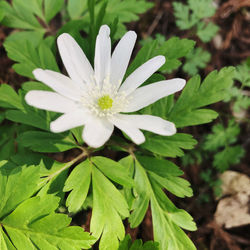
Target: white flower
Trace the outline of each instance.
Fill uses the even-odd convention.
[[[60,54],[65,67],[68,73],[69,77],[51,70],[35,69],[33,73],[36,79],[42,82],[56,92],[34,90],[30,91],[26,94],[25,99],[28,104],[41,109],[63,113],[61,116],[50,124],[51,131],[56,133],[65,131],[80,126],[84,125],[83,134],[83,140],[91,147],[100,147],[110,138],[115,126],[126,133],[134,143],[139,144],[144,142],[145,138],[140,129],[150,131],[167,137],[176,133],[176,129],[174,124],[159,117],[148,115],[128,115],[123,113],[135,112],[155,102],[161,98],[172,94],[182,89],[185,84],[185,80],[177,78],[175,79],[162,81],[141,87],[139,86],[146,80],[165,63],[165,56],[157,56],[151,59],[139,67],[122,82],[129,62],[136,39],[136,33],[132,31],[127,32],[118,43],[112,55],[111,52],[110,30],[107,25],[103,25],[100,29],[96,42],[94,64],[94,70],[82,50],[73,38],[68,34],[63,34],[59,36],[57,41]]]

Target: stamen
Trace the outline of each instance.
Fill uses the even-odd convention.
[[[110,97],[109,95],[106,95],[102,96],[102,97],[98,99],[98,104],[101,109],[104,110],[110,109],[112,107],[113,101]]]
[[[120,84],[111,84],[109,81],[110,77],[107,75],[102,84],[92,83],[88,84],[88,86],[85,90],[80,104],[85,108],[89,109],[92,112],[99,117],[109,117],[123,111],[128,104],[130,99],[125,92],[120,92],[118,91]]]

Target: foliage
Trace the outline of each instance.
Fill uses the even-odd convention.
[[[217,113],[215,111],[208,109],[204,109],[203,107],[219,101],[225,99],[225,90],[231,87],[232,83],[233,83],[232,78],[234,74],[234,67],[230,67],[220,70],[219,72],[215,71],[211,72],[205,79],[201,85],[199,76],[195,76],[189,80],[186,87],[182,93],[178,100],[168,115],[169,119],[175,123],[177,127],[181,127],[200,124],[207,123],[211,121],[217,117]]]
[[[228,101],[233,101],[233,111],[237,113],[238,113],[242,110],[246,110],[249,108],[250,104],[250,100],[249,95],[246,94],[249,93],[244,91],[245,88],[250,87],[250,60],[248,59],[247,61],[242,63],[242,64],[237,66],[234,79],[238,81],[240,83],[240,87],[234,86],[230,89],[228,91],[228,95],[225,101],[230,102]]]
[[[212,0],[188,0],[186,5],[179,2],[173,2],[174,12],[176,19],[176,23],[179,28],[183,30],[194,28],[198,37],[204,42],[209,42],[216,34],[219,29],[218,26],[211,22],[206,23],[203,19],[211,17],[215,14],[215,8]]]
[[[91,236],[80,227],[74,226],[68,226],[71,220],[67,215],[56,213],[55,212],[59,204],[59,198],[53,195],[49,195],[30,197],[38,190],[39,178],[39,174],[40,170],[38,166],[17,166],[2,160],[0,164],[0,178],[1,182],[0,195],[1,199],[0,214],[1,232],[0,230],[1,240],[1,249],[5,250],[14,249],[34,249],[38,247],[40,249],[50,249],[54,248],[67,249],[74,249],[89,248],[95,239]]]
[[[23,0],[13,0],[11,5],[6,1],[1,1],[0,9],[4,11],[5,14],[2,23],[7,26],[14,28],[18,28],[36,31],[43,33],[47,32],[46,31],[46,27],[51,19],[62,9],[63,4],[63,0],[57,0],[53,1],[47,0],[37,0],[33,1]],[[45,28],[39,22],[36,17],[36,16],[40,18],[44,23]]]
[[[216,197],[220,197],[222,193],[222,191],[221,187],[222,181],[221,180],[214,177],[214,174],[211,169],[209,169],[205,171],[202,171],[200,175],[202,180],[206,183],[206,185],[212,188],[213,192],[215,196]],[[201,194],[200,197],[201,201],[208,202],[210,201],[210,197],[206,194]]]
[[[204,144],[204,149],[215,153],[214,155],[213,166],[217,168],[221,172],[226,170],[232,165],[239,163],[240,159],[244,154],[244,149],[239,145],[233,145],[237,140],[237,136],[239,135],[240,131],[239,125],[232,120],[230,120],[228,126],[229,127],[225,127],[221,124],[214,125],[212,129],[212,133],[206,136]]]
[[[138,20],[138,15],[145,12],[154,5],[146,0],[110,0],[105,2],[107,3],[106,10],[106,14],[104,18],[103,22],[109,25],[113,24],[113,20],[118,19],[116,38],[118,38],[122,36],[126,30],[124,23],[128,23],[129,22]],[[81,18],[83,19],[84,24],[83,28],[89,26],[91,21],[89,13],[87,11],[88,7],[87,5],[87,1],[79,0],[68,1],[67,9],[71,19],[74,20]],[[91,0],[95,6],[95,15],[99,12],[102,7],[102,4],[106,1],[95,1]],[[94,17],[97,19],[97,16]]]
[[[194,48],[195,42],[191,40],[187,39],[181,39],[177,37],[172,37],[166,41],[162,36],[157,36],[156,40],[149,38],[143,42],[143,46],[129,67],[128,72],[127,70],[127,75],[132,72],[140,65],[147,60],[155,56],[160,55],[164,55],[166,59],[166,63],[160,68],[160,72],[166,72],[170,73],[174,70],[178,69],[182,63],[179,59],[185,56]]]
[[[84,146],[78,127],[66,133],[54,134],[50,132],[49,123],[58,117],[58,114],[32,108],[25,103],[24,96],[28,91],[35,89],[51,90],[40,83],[28,80],[17,92],[9,85],[1,84],[0,91],[1,124],[0,153],[0,160],[5,159],[0,168],[0,221],[1,225],[0,238],[1,249],[74,249],[89,248],[99,239],[99,250],[154,249],[168,250],[173,249],[196,249],[183,230],[196,230],[196,226],[191,216],[184,210],[176,207],[163,190],[165,190],[180,198],[193,196],[193,192],[188,181],[181,177],[184,172],[175,164],[165,157],[182,157],[185,151],[193,149],[197,142],[190,134],[178,131],[175,135],[166,137],[145,133],[147,139],[145,143],[136,147],[129,141],[113,135],[108,145],[95,150]],[[37,67],[59,71],[55,42],[56,36],[64,32],[70,32],[83,48],[91,62],[92,61],[96,34],[102,22],[112,26],[112,38],[113,42],[125,32],[124,24],[138,19],[138,15],[152,7],[152,3],[142,0],[81,1],[43,0],[28,1],[15,0],[10,4],[4,0],[0,2],[0,17],[4,25],[22,30],[12,34],[5,40],[4,45],[9,58],[16,62],[13,67],[18,74],[34,79],[32,72]],[[199,76],[193,76],[176,102],[173,95],[163,99],[137,113],[155,115],[175,123],[177,128],[209,123],[217,117],[217,113],[207,106],[224,99],[233,82],[234,68],[230,67],[210,73],[202,82]],[[191,52],[195,44],[192,40],[173,37],[167,40],[159,35],[155,39],[150,38],[142,43],[142,48],[128,68],[127,75],[149,59],[158,55],[165,55],[166,62],[157,73],[150,77],[145,84],[165,79],[162,73],[171,73],[181,66],[183,57],[188,56],[184,69],[190,74],[196,74],[210,57],[199,49]],[[221,150],[214,159],[214,165],[223,169],[237,159],[241,152],[238,145],[234,145],[238,131],[235,124],[230,123],[226,131],[220,127],[214,128],[211,136],[206,139],[206,149],[212,151]],[[175,4],[176,15],[180,16],[182,9],[184,17],[179,17],[179,24],[193,26],[201,19],[212,16],[213,9],[203,8],[209,1],[190,1],[188,6]],[[125,230],[123,220],[128,219],[132,228],[139,226],[150,206],[152,216],[155,242],[142,243],[139,239],[132,243],[129,236],[125,237]],[[91,207],[90,231],[92,236],[76,226],[69,226],[71,219],[66,215],[59,212],[59,206],[66,207],[66,213],[73,215]],[[70,161],[64,163],[56,162],[50,153],[61,153],[72,149]],[[51,30],[51,21],[58,14],[64,24],[57,30]],[[207,25],[200,36],[207,40],[211,38],[211,31],[216,28]],[[88,34],[87,39],[80,36],[80,30]],[[219,165],[221,158],[226,161]],[[111,160],[107,155],[115,155]],[[4,17],[1,13],[4,9]]]
[[[219,29],[219,27],[215,24],[209,20],[215,13],[216,9],[214,5],[212,0],[188,0],[186,4],[176,1],[173,2],[174,13],[176,20],[176,25],[182,30],[189,30],[193,31],[188,33],[192,37],[193,33],[194,32],[201,41],[204,43],[210,42],[215,36]],[[198,73],[200,69],[205,68],[211,57],[211,53],[199,47],[191,51],[186,56],[186,62],[183,67],[183,71],[187,73],[192,76]]]
[[[186,61],[183,67],[183,71],[187,73],[192,76],[198,73],[200,69],[204,69],[209,61],[210,61],[211,57],[210,53],[206,51],[201,48],[196,48],[190,52],[186,57]]]
[[[149,241],[143,244],[142,240],[135,240],[132,244],[132,241],[130,235],[126,235],[126,236],[122,242],[121,242],[118,250],[158,250],[158,244],[157,242]]]
[[[52,70],[57,71],[59,70],[56,62],[55,57],[49,46],[45,40],[40,40],[41,38],[38,33],[30,32],[21,32],[12,35],[5,40],[4,45],[8,55],[8,57],[17,62],[19,62],[13,65],[14,70],[19,74],[30,78],[34,78],[32,71],[37,68],[51,69]],[[19,49],[22,48],[22,50]]]
[[[100,156],[94,156],[77,165],[67,178],[67,170],[76,161],[65,164],[53,164],[50,171],[43,175],[44,180],[40,185],[40,193],[44,195],[49,194],[58,194],[62,197],[62,190],[69,193],[65,203],[69,211],[74,213],[82,210],[87,199],[91,194],[92,200],[90,204],[93,210],[90,230],[95,238],[101,237],[100,249],[110,248],[117,249],[119,245],[119,240],[123,240],[125,232],[122,220],[128,216],[132,227],[138,226],[145,216],[149,203],[151,204],[155,240],[160,243],[160,249],[169,249],[173,246],[178,249],[188,245],[190,249],[195,249],[192,243],[179,227],[192,231],[196,228],[191,216],[181,209],[176,208],[161,189],[165,188],[178,197],[192,196],[192,191],[188,182],[180,177],[183,173],[176,165],[169,161],[152,157],[152,153],[161,156],[175,157],[184,155],[183,149],[192,149],[196,143],[190,134],[179,133],[170,137],[162,137],[148,133],[147,140],[137,152],[136,158],[126,157],[119,163]],[[26,105],[23,101],[25,90],[19,90],[19,94],[14,93],[11,87],[3,85],[0,95],[0,104],[7,109],[5,115],[6,119],[20,123],[21,131],[15,140],[22,149],[40,152],[61,152],[70,148],[79,148],[71,134],[51,134],[48,130],[48,126],[55,113],[37,110]],[[163,105],[159,115],[163,117],[167,117],[179,127],[194,125],[209,122],[218,116],[214,111],[201,108],[205,106],[223,99],[225,91],[232,83],[233,68],[226,68],[218,72],[212,72],[201,84],[198,76],[192,78],[176,103],[171,98],[167,98],[171,105]],[[131,67],[135,67],[143,62],[140,52]],[[141,111],[154,113],[159,104],[155,103],[147,110]],[[26,88],[30,89],[38,87],[31,82]],[[174,43],[164,43],[168,46]],[[122,150],[128,150],[121,145]],[[141,153],[146,149],[146,155]],[[10,101],[5,97],[11,96]],[[122,186],[123,192],[118,191]],[[151,49],[152,53],[156,53],[154,49]],[[220,86],[217,82],[223,82]],[[176,39],[177,43],[181,40]],[[131,209],[132,213],[128,214]]]

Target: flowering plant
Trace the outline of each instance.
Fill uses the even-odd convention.
[[[0,17],[2,24],[20,30],[9,35],[3,44],[9,58],[16,62],[13,67],[16,73],[29,78],[16,93],[7,83],[0,86],[0,107],[4,109],[4,115],[0,116],[4,123],[3,127],[8,135],[8,143],[4,145],[0,155],[0,224],[0,249],[38,249],[88,249],[95,244],[100,250],[155,249],[166,250],[195,249],[194,245],[182,229],[189,230],[197,230],[191,215],[183,209],[177,208],[168,197],[165,190],[180,198],[192,196],[193,192],[188,181],[180,177],[184,173],[175,163],[168,159],[183,156],[185,150],[193,149],[197,141],[188,133],[180,132],[182,128],[210,122],[219,115],[214,111],[205,107],[225,98],[226,91],[233,83],[234,68],[230,67],[211,72],[202,83],[200,77],[196,75],[187,82],[180,78],[165,80],[165,75],[178,69],[182,63],[180,59],[188,54],[194,48],[194,41],[175,37],[160,42],[156,39],[145,43],[129,65],[137,34],[131,30],[127,32],[124,23],[136,20],[139,14],[150,8],[152,4],[144,0],[119,1],[119,13],[116,9],[117,0],[99,1],[89,0],[86,5],[79,1],[47,0],[32,1],[14,0],[11,5],[6,1],[0,2]],[[152,216],[154,241],[143,244],[138,240],[132,244],[129,235],[125,236],[125,223],[134,229],[142,223],[148,210]],[[82,227],[71,225],[71,216],[75,225],[78,214],[87,214],[89,222],[85,232]],[[57,57],[56,41],[61,58],[68,75],[59,73],[63,68]],[[61,27],[55,29],[52,22],[60,12]],[[111,54],[111,46],[119,39],[119,41]],[[175,98],[174,94],[181,90],[179,97]]]
[[[39,90],[33,90],[28,93],[25,98],[27,103],[35,107],[45,109],[50,111],[65,113],[49,125],[52,132],[63,132],[72,128],[84,125],[83,140],[90,146],[96,148],[102,146],[110,137],[114,129],[114,125],[123,131],[131,138],[134,143],[139,144],[144,142],[145,138],[139,129],[147,130],[162,135],[172,135],[176,133],[175,125],[161,118],[150,115],[133,115],[119,114],[122,113],[135,112],[155,102],[161,98],[172,94],[182,89],[185,84],[185,80],[181,79],[175,79],[166,81],[162,81],[139,88],[149,77],[165,63],[165,56],[157,56],[149,60],[128,76],[121,86],[135,42],[136,34],[130,31],[125,34],[117,45],[111,58],[111,41],[109,36],[110,30],[108,26],[103,25],[100,30],[96,40],[95,59],[95,71],[92,67],[82,50],[72,37],[68,34],[63,34],[58,37],[58,45],[61,56],[70,78],[56,72],[48,70],[36,69],[33,72],[36,79],[44,83],[57,93]]]

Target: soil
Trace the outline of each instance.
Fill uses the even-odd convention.
[[[167,39],[173,36],[178,36],[182,38],[189,38],[197,41],[197,46],[201,46],[212,53],[212,58],[206,68],[200,72],[201,76],[205,76],[214,69],[219,69],[226,66],[239,64],[250,56],[250,0],[219,0],[215,1],[218,6],[216,13],[212,19],[220,28],[217,38],[206,44],[202,43],[195,35],[191,35],[190,31],[181,31],[176,27],[173,13],[172,0],[164,0],[166,1],[155,0],[155,7],[139,17],[139,21],[127,24],[128,28],[136,31],[138,35],[138,40],[159,33],[163,34]],[[235,228],[227,230],[217,225],[214,219],[214,215],[218,201],[213,197],[213,192],[200,177],[200,173],[205,170],[211,168],[210,162],[201,165],[197,164],[182,168],[185,173],[185,178],[191,183],[194,190],[194,196],[190,198],[181,199],[168,194],[177,207],[187,210],[194,218],[198,227],[197,231],[187,233],[199,250],[203,250],[207,249],[214,250],[250,250],[250,225]],[[27,79],[15,73],[12,67],[13,63],[7,56],[2,44],[6,37],[12,30],[0,25],[0,83],[8,83],[16,89]],[[150,209],[148,210],[143,222],[137,229],[131,229],[125,220],[126,232],[131,234],[132,239],[141,238],[145,241],[153,239],[152,224]],[[92,211],[88,211],[84,214],[81,212],[74,217],[74,223],[81,225],[88,230]],[[241,130],[240,141],[247,152],[250,144],[249,139],[249,124],[241,123]],[[231,169],[250,176],[249,159],[250,154],[247,153],[241,163],[231,168]],[[210,131],[212,124],[187,129],[198,141],[202,135]],[[212,107],[219,112],[222,110],[226,112],[231,112],[229,105],[224,103],[218,103]],[[166,77],[171,78],[175,76],[189,78],[183,72],[177,71]],[[201,202],[200,198],[202,194],[208,194],[211,199],[207,202]],[[64,160],[70,158],[70,153],[64,155],[58,155],[58,160]],[[222,120],[227,122],[227,117],[222,116]],[[177,163],[181,166],[181,162]]]

